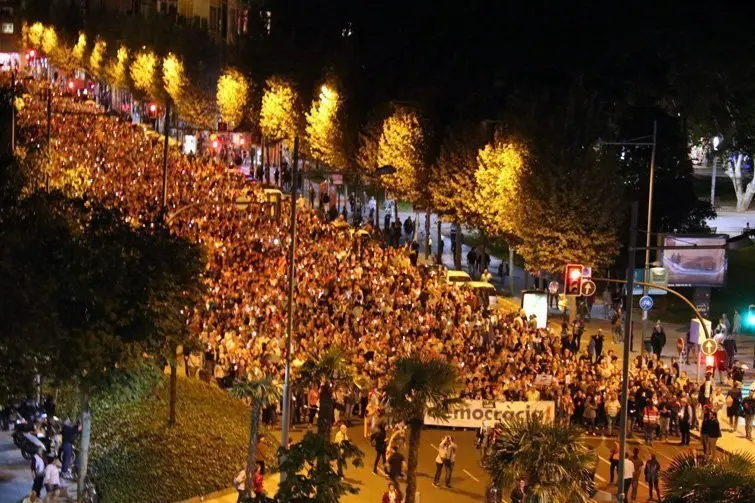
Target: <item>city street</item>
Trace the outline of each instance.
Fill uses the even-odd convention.
[[[475,432],[471,430],[436,428],[425,428],[422,433],[417,484],[422,501],[436,503],[478,503],[483,500],[486,486],[489,480],[487,473],[479,466],[479,453],[474,448]],[[374,456],[374,450],[362,436],[363,428],[355,426],[349,429],[349,436],[365,454],[364,466],[360,468],[348,467],[345,479],[360,489],[359,495],[343,497],[342,501],[347,503],[380,502],[388,482],[381,470],[379,477],[371,473]],[[616,490],[615,485],[610,485],[610,449],[618,437],[582,437],[597,453],[598,463],[595,481],[598,492],[595,499],[599,501],[609,500]],[[458,445],[457,456],[452,478],[452,488],[433,487],[432,482],[435,471],[434,450],[445,435],[453,436]],[[678,439],[673,436],[670,442],[654,442],[652,448],[645,446],[643,440],[636,437],[628,440],[628,452],[635,447],[640,447],[640,457],[645,460],[649,459],[651,453],[655,453],[662,467],[668,466],[674,456],[684,451],[678,444]],[[226,496],[203,500],[209,503],[236,503],[236,492],[229,492]],[[647,501],[648,489],[643,477],[638,490],[638,501]],[[265,485],[270,495],[275,491],[276,475],[271,475]],[[694,439],[690,448],[699,449],[699,442]],[[296,440],[303,431],[298,428],[293,435]],[[402,490],[406,487],[402,479]],[[506,494],[505,502],[509,500]],[[401,452],[406,455],[405,449]]]

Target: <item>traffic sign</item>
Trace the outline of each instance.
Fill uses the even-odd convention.
[[[591,296],[595,293],[596,289],[595,283],[591,280],[584,280],[581,285],[581,296]]]
[[[557,294],[559,290],[560,284],[556,281],[551,281],[548,286],[549,293],[553,295]]]
[[[653,306],[654,302],[651,296],[643,296],[639,301],[639,305],[642,310],[646,311],[650,310]]]
[[[707,338],[701,345],[701,349],[703,353],[707,356],[711,356],[715,354],[718,349],[718,345],[716,341],[712,338]]]

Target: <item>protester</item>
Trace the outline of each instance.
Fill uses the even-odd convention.
[[[520,479],[515,486],[512,491],[510,497],[512,503],[523,503],[525,496],[525,491],[526,485],[524,479]]]
[[[751,386],[749,396],[743,400],[743,414],[745,426],[745,433],[748,440],[753,440],[752,436],[753,416],[755,416],[755,390]]]
[[[659,488],[659,482],[661,470],[661,466],[653,452],[650,459],[646,464],[644,471],[646,481],[648,486],[649,494],[649,500],[653,500],[653,491],[654,488],[659,501],[662,501],[662,497]]]
[[[399,452],[397,447],[394,447],[386,462],[386,468],[385,470],[389,478],[396,488],[400,490],[399,479],[402,475],[403,469],[404,471],[405,460],[404,456]]]
[[[237,499],[237,503],[240,503],[244,501],[248,498],[248,492],[246,488],[246,476],[247,464],[245,461],[242,468],[233,479],[233,485],[236,490],[238,494]]]
[[[31,469],[33,481],[32,491],[38,495],[41,495],[42,490],[45,478],[45,473],[46,465],[43,456],[44,450],[40,448],[34,455],[31,462]]]
[[[335,433],[334,443],[338,445],[339,449],[337,464],[338,476],[342,479],[344,476],[343,472],[344,462],[344,454],[343,450],[345,446],[351,440],[349,440],[347,428],[345,424],[341,424],[336,434]]]
[[[44,472],[44,484],[47,494],[53,494],[60,486],[60,468],[61,464],[59,460],[56,459],[46,465]]]
[[[372,472],[377,475],[377,468],[381,459],[384,465],[386,462],[386,455],[387,447],[385,426],[380,424],[372,434],[370,438],[371,444],[375,449],[376,453]]]
[[[638,447],[634,447],[632,457],[630,458],[633,464],[634,470],[632,474],[632,484],[631,497],[632,501],[636,501],[637,497],[637,491],[643,471],[642,470],[644,462],[640,456],[640,450]]]
[[[397,487],[393,482],[388,482],[388,488],[382,498],[382,503],[401,503],[403,500],[403,496],[400,491]]]
[[[629,497],[629,493],[632,486],[632,482],[634,475],[635,471],[633,462],[630,458],[629,451],[625,455],[624,463],[623,467],[624,471],[624,500],[628,501]]]

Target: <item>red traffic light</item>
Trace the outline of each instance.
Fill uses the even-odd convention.
[[[31,58],[34,58],[36,55],[35,49],[34,51],[33,49],[28,52],[28,56]]]
[[[715,363],[715,357],[712,355],[708,356],[706,356],[705,361],[706,367],[713,367]]]
[[[211,144],[213,149],[218,150],[220,145],[219,141],[216,139],[217,140],[213,140]]]
[[[149,111],[154,114],[157,110],[157,106],[154,103],[149,105]]]
[[[581,294],[581,288],[584,271],[584,267],[580,264],[567,264],[565,271],[565,280],[564,282],[566,295],[573,295],[577,296]]]
[[[75,85],[74,81],[69,81],[68,86],[69,89],[73,90],[75,86]]]

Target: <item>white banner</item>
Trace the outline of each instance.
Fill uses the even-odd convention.
[[[551,401],[528,402],[520,401],[507,402],[501,401],[475,400],[466,400],[464,404],[452,411],[447,421],[436,420],[426,415],[424,424],[429,425],[470,428],[479,428],[484,420],[491,424],[517,418],[522,420],[532,417],[548,421],[553,421],[555,417],[555,403]]]

